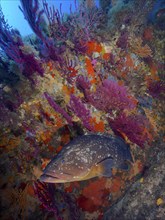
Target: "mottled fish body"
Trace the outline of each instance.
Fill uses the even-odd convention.
[[[52,159],[43,172],[42,177],[41,175],[40,180],[44,182],[57,183],[67,182],[80,181],[92,178],[98,176],[102,176],[111,177],[111,168],[116,168],[124,170],[128,170],[128,164],[125,162],[128,160],[132,161],[129,145],[125,143],[123,139],[116,137],[112,137],[100,135],[92,134],[94,135],[85,135],[77,137],[65,146],[63,148],[59,154],[58,154]]]

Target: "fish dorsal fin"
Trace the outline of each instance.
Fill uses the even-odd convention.
[[[112,168],[114,164],[114,161],[112,157],[109,157],[104,159],[98,163],[97,164],[98,168],[99,167],[101,168],[98,170],[102,171],[100,172],[100,176],[111,177],[112,175]]]

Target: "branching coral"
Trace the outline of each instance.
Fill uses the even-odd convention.
[[[129,37],[128,33],[123,31],[123,33],[122,31],[116,43],[117,46],[123,49],[126,49],[128,47],[128,43]]]
[[[38,181],[39,182],[34,183],[34,190],[39,199],[46,210],[50,211],[54,213],[55,217],[59,219],[59,214],[57,205],[55,199],[55,190],[56,192],[54,185],[52,184],[47,184],[47,185]]]
[[[86,42],[93,37],[93,33],[96,31],[97,27],[100,23],[101,16],[102,16],[99,9],[94,5],[96,4],[91,4],[91,7],[88,7],[84,2],[77,5],[75,0],[75,4],[76,12],[72,13],[72,9],[70,6],[70,16],[69,14],[65,20],[61,9],[62,5],[60,6],[60,10],[58,10],[53,7],[48,7],[48,3],[44,0],[43,3],[44,11],[49,23],[49,27],[50,35],[54,40],[57,44],[67,44],[70,48],[69,44],[73,46],[70,47],[77,52],[85,53],[86,49]]]
[[[134,144],[135,143],[141,147],[144,147],[145,143],[152,141],[152,135],[151,137],[149,130],[148,132],[149,126],[150,128],[149,122],[145,116],[139,114],[135,114],[127,115],[124,113],[120,113],[114,120],[110,119],[109,122],[110,122],[110,126],[116,135],[122,135],[120,136],[126,135],[130,141],[131,140]]]
[[[13,30],[8,24],[5,20],[4,16],[2,12],[2,10],[0,7],[0,46],[1,48],[5,53],[8,56],[12,59],[19,63],[21,63],[22,60],[20,56],[19,55],[19,47],[24,45],[21,38],[17,32],[18,31]]]
[[[143,58],[152,56],[152,51],[148,45],[144,45],[144,47],[142,44],[143,42],[141,38],[139,37],[132,37],[132,38],[129,43],[130,43],[130,47],[131,51],[140,57]]]
[[[50,105],[53,109],[59,113],[66,119],[69,124],[72,124],[72,118],[67,114],[69,113],[65,112],[65,110],[60,107],[53,99],[49,94],[45,92],[44,95]]]
[[[41,21],[44,11],[45,10],[40,10],[40,8],[38,0],[30,0],[28,1],[24,0],[20,0],[22,8],[20,6],[20,9],[23,13],[30,26],[34,32],[39,38],[44,39],[44,34],[41,27],[42,23]]]
[[[90,124],[90,120],[91,118],[89,109],[87,109],[85,105],[82,103],[81,99],[76,97],[77,96],[71,95],[70,102],[70,106],[71,110],[75,113],[75,115],[81,119],[83,123],[84,127],[85,127],[89,130],[91,131],[92,130],[92,126]]]
[[[75,204],[74,203],[73,199],[67,193],[63,192],[56,188],[54,184],[46,184],[38,181],[34,183],[34,190],[37,196],[45,209],[50,212],[53,212],[56,219],[62,220],[60,213],[62,207],[66,207],[68,211],[69,212],[67,216],[74,220],[78,220],[79,218],[79,213]]]
[[[21,0],[22,8],[20,8],[23,13],[24,14],[26,19],[36,35],[41,39],[43,44],[42,47],[42,54],[47,54],[47,58],[48,56],[50,60],[51,59],[55,61],[59,61],[59,63],[60,65],[62,61],[59,55],[60,54],[64,51],[64,47],[60,47],[58,48],[55,44],[54,40],[46,35],[43,31],[42,28],[42,23],[44,10],[43,9],[41,10],[39,5],[39,1],[37,0],[31,0],[27,1],[25,0]],[[34,7],[33,5],[34,3]]]
[[[51,7],[49,7],[47,2],[45,1],[47,0],[43,0],[43,4],[44,12],[48,20],[49,26],[49,32],[50,37],[51,37],[56,41],[66,41],[67,39],[67,35],[69,31],[69,26],[68,28],[67,23],[64,23],[64,15],[62,13],[62,8],[61,10],[62,5],[60,5],[60,11],[53,6]]]
[[[88,78],[83,76],[84,75],[79,75],[76,80],[76,85],[79,90],[85,94],[88,90],[89,91],[91,86],[89,81]]]
[[[153,81],[149,82],[148,88],[149,94],[151,94],[152,97],[161,99],[161,98],[163,99],[165,95],[165,82],[161,80],[159,81]]]
[[[32,77],[35,72],[37,72],[40,74],[39,75],[43,76],[44,72],[40,61],[36,59],[34,53],[30,53],[28,54],[23,52],[24,44],[22,40],[20,34],[19,36],[18,32],[9,27],[9,26],[5,20],[2,12],[0,7],[0,47],[5,53],[8,57],[17,63],[22,71],[23,75],[24,75],[29,79],[34,82],[33,78]]]
[[[72,29],[73,27],[74,31],[74,34],[82,40],[85,38],[86,40],[90,40],[93,34],[92,32],[94,32],[99,24],[100,19],[102,15],[101,16],[101,12],[94,4],[93,6],[89,8],[83,3],[76,7],[77,11],[77,13],[71,13],[70,19],[69,23]]]
[[[126,87],[118,84],[118,82],[110,80],[107,80],[103,81],[102,85],[97,88],[96,91],[96,92],[90,94],[88,97],[89,102],[96,108],[105,112],[110,113],[114,110],[120,111],[126,109],[132,109],[136,107],[136,103],[134,99],[129,94]]]

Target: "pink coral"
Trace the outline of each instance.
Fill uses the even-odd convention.
[[[90,110],[86,108],[85,103],[84,105],[80,98],[77,97],[73,95],[71,95],[70,103],[70,107],[71,109],[76,115],[78,117],[82,120],[83,124],[88,130],[92,130],[93,129],[91,125],[90,126],[90,121],[91,117],[90,114]]]
[[[112,119],[109,120],[110,124],[111,127],[115,134],[118,135],[124,136],[126,135],[129,139],[131,141],[134,143],[135,143],[141,147],[144,147],[144,144],[150,140],[150,137],[148,132],[145,131],[147,131],[147,127],[149,127],[149,123],[145,116],[141,115],[134,114],[130,115],[127,116],[125,113],[122,113],[118,115],[116,119],[112,120]]]
[[[129,94],[126,87],[122,85],[119,85],[118,82],[111,80],[104,80],[102,84],[102,85],[97,88],[96,92],[90,94],[88,98],[90,103],[96,108],[103,111],[110,113],[112,110],[116,110],[133,109],[136,107],[136,104],[133,98]]]

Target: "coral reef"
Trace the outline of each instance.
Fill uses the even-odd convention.
[[[71,6],[69,15],[62,14],[62,4],[58,10],[55,6],[49,7],[49,1],[28,0],[21,0],[21,11],[35,34],[29,37],[22,38],[19,32],[8,24],[0,7],[0,155],[0,169],[1,179],[0,183],[1,205],[1,211],[0,218],[5,220],[10,219],[78,219],[92,220],[111,219],[141,219],[163,219],[164,215],[163,173],[164,169],[163,161],[164,149],[164,95],[165,85],[163,73],[164,67],[164,33],[162,21],[164,16],[164,8],[159,1],[131,1],[117,0],[110,1],[100,0],[100,7],[93,0],[75,2],[75,12]],[[60,152],[66,144],[77,136],[85,133],[95,133],[120,136],[129,144],[133,158],[128,171],[122,171],[114,168],[112,178],[95,178],[84,181],[60,184],[45,184],[38,181],[42,171],[54,155]]]

